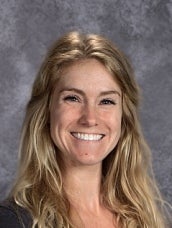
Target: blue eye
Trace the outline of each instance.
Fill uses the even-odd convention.
[[[64,101],[77,102],[79,102],[79,98],[77,96],[71,95],[67,95],[69,96],[64,97]]]
[[[116,102],[110,99],[105,99],[101,100],[100,104],[103,105],[115,105],[116,103]]]

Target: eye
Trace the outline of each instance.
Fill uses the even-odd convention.
[[[116,103],[114,100],[110,99],[104,99],[100,101],[100,105],[115,105]]]
[[[74,102],[78,102],[81,100],[75,95],[67,95],[69,96],[65,96],[63,100],[65,101]]]

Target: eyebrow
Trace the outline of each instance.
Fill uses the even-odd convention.
[[[61,93],[68,91],[70,91],[75,92],[84,96],[85,96],[84,90],[83,92],[82,90],[75,88],[66,88],[68,87],[61,89],[60,92]],[[108,91],[104,91],[100,92],[100,96],[103,96],[112,94],[119,95],[117,96],[121,97],[121,93],[119,91],[115,90],[106,90]]]
[[[119,96],[120,98],[121,95],[119,91],[115,90],[110,90],[108,91],[102,91],[100,94],[101,96],[105,95],[114,94]]]

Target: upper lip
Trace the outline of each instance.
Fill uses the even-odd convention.
[[[93,132],[95,133],[88,132],[76,131],[72,131],[71,134],[74,133],[86,134],[91,135],[100,135],[105,136],[105,134],[101,133],[97,133]]]

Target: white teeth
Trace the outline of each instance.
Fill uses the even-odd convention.
[[[72,133],[73,136],[78,139],[92,141],[96,141],[100,140],[103,136],[102,134],[91,134],[77,133]]]

